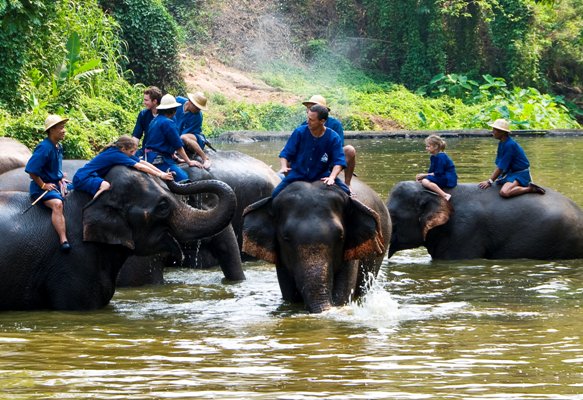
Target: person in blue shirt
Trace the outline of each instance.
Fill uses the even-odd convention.
[[[44,122],[45,131],[48,136],[37,145],[25,168],[25,172],[31,177],[30,190],[30,197],[33,202],[42,196],[42,204],[52,210],[51,222],[59,237],[60,251],[69,252],[71,248],[66,235],[66,224],[63,209],[64,197],[66,193],[66,184],[62,170],[63,149],[60,143],[64,138],[66,132],[65,125],[69,119],[54,115],[49,115]]]
[[[282,190],[294,181],[304,181],[311,182],[320,180],[329,185],[338,184],[346,193],[350,194],[350,188],[336,176],[346,167],[346,163],[340,137],[331,129],[324,126],[328,116],[327,107],[317,104],[312,106],[308,112],[307,124],[301,125],[294,130],[283,149],[279,154],[281,167],[278,173],[285,175],[282,181],[272,192],[272,198],[276,197]]]
[[[144,144],[147,140],[149,126],[151,122],[157,115],[157,110],[156,108],[160,103],[162,96],[161,90],[155,86],[150,86],[143,91],[143,104],[145,108],[141,110],[138,115],[132,135],[138,142],[143,138],[142,144]],[[143,149],[140,149],[138,156],[143,156]]]
[[[211,165],[211,161],[204,151],[207,141],[205,136],[202,132],[203,115],[202,110],[207,110],[207,99],[202,92],[187,93],[187,98],[178,96],[175,100],[183,106],[178,108],[174,118],[178,126],[180,136],[186,148],[201,158],[203,167],[207,170]]]
[[[446,147],[446,142],[440,137],[436,135],[431,135],[425,139],[425,147],[430,156],[430,166],[427,173],[421,173],[416,175],[416,180],[421,182],[424,188],[436,193],[449,201],[452,195],[445,192],[441,188],[454,188],[457,184],[457,175],[454,163],[451,159],[444,151]]]
[[[328,116],[325,126],[335,131],[340,137],[344,152],[347,166],[344,170],[344,181],[346,185],[350,187],[351,181],[353,176],[356,163],[356,149],[351,145],[344,145],[344,129],[342,123],[337,119],[331,116]],[[320,95],[313,95],[310,99],[302,103],[306,108],[307,112],[313,104],[319,104],[325,107],[330,111],[330,109],[327,105],[326,99]]]
[[[162,97],[159,107],[157,107],[158,115],[150,124],[148,138],[145,144],[145,151],[146,161],[154,165],[162,171],[171,170],[175,176],[175,180],[180,181],[188,179],[188,174],[178,166],[174,157],[174,152],[191,167],[195,166],[201,168],[203,167],[198,161],[190,160],[184,149],[182,141],[179,134],[177,126],[173,118],[177,109],[181,106],[172,95],[167,94]]]
[[[164,180],[173,180],[173,175],[169,172],[164,173],[151,164],[136,157],[137,145],[134,139],[128,135],[123,135],[114,143],[108,146],[104,149],[95,157],[76,172],[73,179],[73,186],[75,190],[85,191],[90,194],[95,198],[100,195],[103,191],[109,190],[111,186],[104,178],[114,165],[123,165],[135,168],[138,170],[160,178]]]
[[[529,193],[545,194],[545,189],[533,183],[530,172],[530,164],[522,147],[509,136],[510,132],[508,120],[503,119],[498,119],[491,125],[493,137],[499,140],[495,162],[496,168],[488,180],[479,183],[480,189],[486,189],[496,183],[502,186],[499,192],[500,196],[507,198]]]

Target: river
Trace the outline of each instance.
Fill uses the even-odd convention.
[[[300,306],[282,302],[274,267],[264,262],[245,263],[246,282],[223,285],[221,270],[194,271],[172,268],[166,275],[166,285],[118,289],[109,307],[95,312],[75,313],[51,312],[6,312],[0,314],[0,399],[216,399],[583,399],[583,261],[484,260],[433,262],[422,248],[400,252],[384,262],[380,275],[363,301],[317,315],[306,314]],[[429,159],[421,139],[350,140],[358,152],[356,173],[386,200],[392,185],[427,169]],[[583,139],[571,137],[519,138],[531,162],[533,178],[538,184],[555,188],[582,206]],[[490,138],[449,138],[447,151],[454,160],[462,183],[486,180],[492,171],[497,142]],[[250,154],[277,168],[277,154],[284,142],[214,145],[221,149],[234,149]]]

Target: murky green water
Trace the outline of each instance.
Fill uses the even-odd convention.
[[[543,262],[524,260],[505,261],[433,262],[422,249],[401,252],[385,262],[380,276],[361,305],[355,304],[320,315],[306,315],[301,307],[282,303],[273,266],[259,262],[246,264],[247,282],[224,286],[219,270],[205,271],[171,270],[167,275],[168,283],[162,286],[119,290],[108,308],[90,313],[33,312],[0,314],[0,399],[90,398],[95,399],[184,399],[189,398],[256,399],[583,399],[583,261]],[[359,152],[357,173],[386,199],[392,185],[427,169],[428,158],[420,139],[351,141]],[[583,169],[583,138],[520,138],[533,166],[533,177],[538,183],[555,188],[583,205],[580,173]],[[448,145],[462,182],[475,182],[487,178],[492,170],[496,142],[492,139],[449,139]],[[282,141],[247,145],[216,145],[224,149],[239,149],[278,167],[277,153]]]

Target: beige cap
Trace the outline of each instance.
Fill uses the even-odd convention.
[[[159,110],[164,110],[168,109],[177,108],[181,106],[181,104],[176,101],[175,97],[170,94],[165,94],[161,99],[160,103],[156,108]]]
[[[313,95],[308,101],[304,101],[302,104],[307,107],[311,107],[312,105],[317,104],[321,105],[329,109],[327,110],[331,110],[330,109],[327,105],[326,99],[323,96],[319,95]]]
[[[207,110],[206,103],[207,105],[207,99],[202,92],[197,92],[193,94],[191,93],[187,93],[187,96],[190,102],[194,104],[195,106],[201,110]]]
[[[65,123],[70,119],[68,118],[63,118],[58,115],[52,114],[47,116],[44,123],[44,132],[46,132],[56,125],[60,123],[65,122]]]
[[[503,119],[498,119],[493,123],[488,125],[495,129],[509,133],[511,132],[509,128],[510,124],[507,120]]]

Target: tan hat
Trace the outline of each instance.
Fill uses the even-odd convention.
[[[310,107],[315,104],[318,104],[323,106],[330,110],[330,109],[327,105],[326,99],[323,96],[319,95],[313,95],[308,101],[304,101],[302,104],[307,107]]]
[[[498,119],[493,123],[488,125],[495,129],[509,133],[511,132],[509,128],[510,124],[507,120],[503,119]]]
[[[194,104],[195,106],[201,110],[207,110],[206,103],[207,105],[207,99],[202,92],[197,92],[193,94],[191,93],[187,93],[187,96],[190,102]]]
[[[63,118],[58,115],[52,114],[47,116],[44,123],[44,132],[46,132],[56,125],[60,123],[65,122],[65,123],[70,119],[68,118]]]
[[[164,110],[168,109],[177,108],[181,106],[181,104],[176,101],[175,97],[170,94],[165,94],[167,95],[162,96],[160,103],[156,108],[158,109],[156,110]]]

